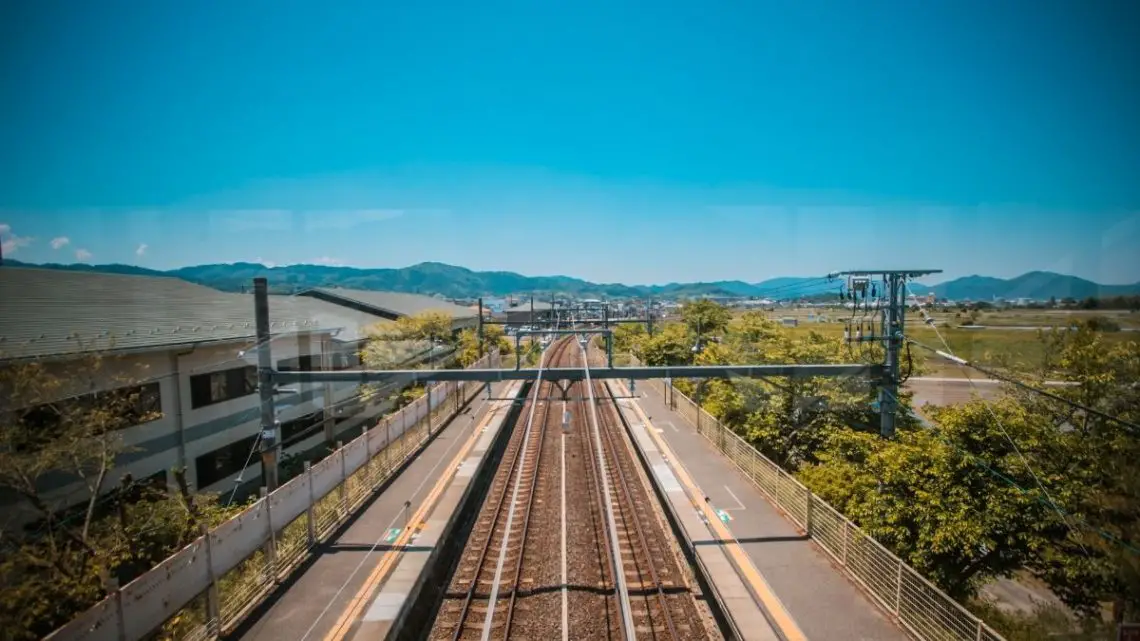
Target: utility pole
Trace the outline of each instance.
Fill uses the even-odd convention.
[[[905,336],[906,280],[912,278],[939,273],[943,270],[854,270],[835,273],[830,275],[863,279],[863,292],[866,292],[867,279],[881,277],[887,302],[885,311],[886,325],[882,329],[881,339],[884,343],[886,358],[880,383],[879,403],[881,437],[892,438],[895,434],[898,406],[898,396],[901,379],[900,357]],[[865,340],[872,340],[876,337],[872,336]],[[849,284],[848,293],[853,291]]]
[[[478,352],[479,358],[482,358],[484,354],[484,320],[483,315],[484,311],[483,304],[483,297],[478,297],[478,333],[477,337],[478,343]]]
[[[271,492],[278,487],[278,456],[279,442],[274,399],[273,363],[270,347],[271,340],[267,278],[254,278],[255,335],[258,358],[258,387],[260,406],[262,475],[267,491]]]

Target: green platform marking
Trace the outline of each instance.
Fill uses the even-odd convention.
[[[732,520],[731,514],[722,509],[717,509],[716,512],[718,516],[723,523],[727,523]]]
[[[399,535],[402,530],[401,528],[390,528],[385,535],[384,540],[387,543],[391,543],[397,539]]]

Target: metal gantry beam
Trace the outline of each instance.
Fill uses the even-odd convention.
[[[878,377],[882,375],[883,366],[875,364],[828,365],[733,365],[589,368],[589,377],[595,379],[629,379],[638,380],[668,378],[758,378],[781,377],[800,379],[814,377]],[[349,370],[322,372],[274,371],[272,375],[275,382],[282,384],[302,382],[353,382],[364,383],[381,382],[396,377],[409,381],[469,381],[492,382],[515,380],[537,380],[541,371],[542,380],[559,381],[586,381],[586,368],[576,367],[564,368],[488,369],[392,370]]]

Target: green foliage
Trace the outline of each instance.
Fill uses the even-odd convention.
[[[97,491],[116,481],[115,458],[126,451],[116,430],[137,421],[138,399],[129,394],[111,393],[87,397],[78,405],[67,398],[69,390],[90,389],[93,382],[111,380],[120,386],[130,385],[134,373],[115,360],[96,356],[70,363],[66,380],[41,363],[9,365],[0,371],[0,390],[17,410],[0,415],[0,488],[19,499],[16,509],[35,518],[25,531],[0,531],[0,626],[7,639],[39,639],[103,597],[105,575],[125,583],[198,537],[200,524],[217,524],[237,509],[218,506],[214,496],[190,496],[180,469],[174,472],[179,482],[177,491],[137,484],[125,476],[115,492],[104,495]],[[86,486],[88,496],[77,505],[61,504],[42,492],[42,479],[48,475],[67,475]]]
[[[636,355],[640,353],[641,346],[648,337],[648,334],[645,326],[638,323],[624,323],[616,326],[613,331],[613,349],[616,354],[623,354],[632,353]]]
[[[1031,563],[1064,525],[1006,437],[1007,433],[1027,457],[1053,446],[1056,438],[1047,439],[1036,418],[1008,400],[988,406],[981,401],[930,410],[937,427],[902,431],[894,441],[855,432],[835,431],[819,456],[820,462],[800,470],[801,480],[899,556],[954,597],[964,599],[973,596],[978,587],[994,577],[1006,575]],[[1057,500],[1065,496],[1060,483],[1045,479],[1047,493]],[[1005,433],[992,418],[997,415]]]
[[[476,362],[480,357],[480,346],[478,330],[473,327],[460,332],[458,339],[458,362],[463,367],[467,367]],[[506,337],[505,332],[501,325],[484,325],[483,332],[483,354],[497,349],[501,355],[506,356],[513,352],[512,342]]]
[[[1067,423],[1066,429],[1051,428],[1060,433],[1058,447],[1033,461],[1043,473],[1068,480],[1070,488],[1062,504],[1071,513],[1076,535],[1058,538],[1033,568],[1067,604],[1083,612],[1094,612],[1102,601],[1119,601],[1140,614],[1140,471],[1135,462],[1140,459],[1140,433],[1099,416],[1076,411],[1052,400],[1018,390],[1010,390],[1024,409],[1057,427]],[[1047,356],[1040,367],[1020,373],[1029,380],[1059,379],[1077,383],[1072,387],[1050,388],[1049,392],[1134,423],[1140,422],[1140,344],[1132,341],[1114,342],[1085,324],[1076,331],[1055,331],[1043,334]]]
[[[770,458],[781,464],[903,559],[955,597],[967,602],[987,580],[1027,570],[1041,578],[1068,606],[1085,617],[1097,614],[1105,601],[1119,600],[1140,613],[1140,465],[1140,435],[1113,423],[1011,387],[999,403],[976,402],[927,411],[937,428],[923,429],[901,414],[898,437],[889,441],[879,438],[873,388],[864,381],[840,379],[774,380],[674,381],[675,385]],[[1027,381],[1066,380],[1077,384],[1049,391],[1131,421],[1140,422],[1140,342],[1120,339],[1084,322],[1077,331],[1019,332],[942,330],[956,354],[1006,364]],[[732,321],[718,343],[709,343],[695,358],[695,363],[823,363],[881,359],[881,351],[846,346],[835,334],[780,326],[751,311]],[[679,364],[685,357],[685,330],[666,327],[659,338],[640,340],[646,362]],[[927,345],[938,341],[927,327],[908,329]],[[909,408],[906,393],[899,399]]]
[[[711,300],[702,299],[688,302],[681,306],[680,312],[682,320],[692,335],[699,341],[705,337],[718,335],[727,328],[731,319],[731,313],[729,309]]]
[[[656,331],[651,337],[647,336],[641,340],[640,358],[647,364],[653,366],[676,366],[688,364],[692,361],[692,342],[683,324],[668,324],[660,331]]]

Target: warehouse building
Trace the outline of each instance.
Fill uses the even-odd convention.
[[[252,295],[225,293],[170,277],[140,276],[0,266],[0,367],[15,373],[32,363],[52,385],[52,397],[17,406],[11,389],[0,389],[9,420],[13,413],[50,431],[64,409],[113,397],[130,399],[130,425],[115,431],[123,449],[100,492],[112,491],[124,474],[169,484],[168,470],[181,466],[194,490],[243,494],[260,485],[261,469],[257,452],[260,430]],[[359,351],[368,327],[391,322],[403,313],[431,307],[433,299],[367,292],[402,304],[400,309],[385,308],[383,315],[366,305],[339,304],[318,296],[270,296],[271,352],[278,370],[326,370],[359,368]],[[382,393],[365,403],[358,383],[301,383],[275,396],[284,457],[304,455],[351,436],[389,409]],[[38,491],[60,510],[90,496],[80,479],[54,471],[37,479]],[[15,496],[0,496],[5,515],[0,527],[28,520]]]

